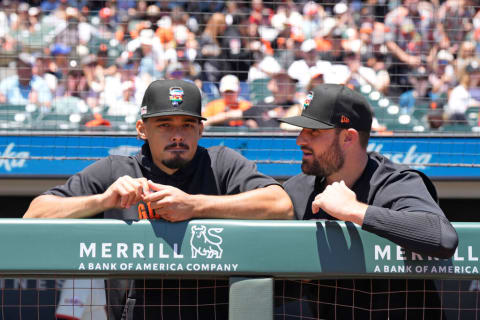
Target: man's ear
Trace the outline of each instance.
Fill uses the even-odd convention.
[[[345,144],[346,145],[351,145],[358,141],[359,139],[359,134],[357,130],[352,128],[348,128],[350,129],[344,130],[345,134],[343,141]]]
[[[146,132],[145,123],[142,121],[144,120],[139,119],[136,123],[136,128],[138,137],[143,140],[147,140],[147,136]]]

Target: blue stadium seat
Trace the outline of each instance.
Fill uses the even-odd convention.
[[[218,88],[216,84],[212,82],[204,81],[202,84],[202,90],[207,99],[207,102],[220,98],[220,93]]]
[[[245,100],[249,101],[250,99],[250,88],[248,83],[246,82],[240,82],[240,93],[239,97]]]

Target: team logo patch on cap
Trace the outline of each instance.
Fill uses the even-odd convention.
[[[314,92],[310,91],[305,98],[303,106],[303,109],[306,109],[310,104],[313,98],[313,93]]]
[[[169,98],[173,106],[179,106],[183,101],[184,92],[182,88],[178,87],[173,87],[169,89]]]
[[[346,124],[350,123],[350,119],[347,117],[343,115],[342,114],[340,121],[342,124]]]
[[[147,114],[147,106],[142,106],[140,109],[140,113],[142,116],[146,114]]]

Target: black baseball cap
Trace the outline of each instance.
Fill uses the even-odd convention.
[[[366,99],[359,93],[354,91],[343,85],[331,84],[320,84],[307,94],[301,115],[287,118],[280,119],[279,121],[303,128],[316,129],[347,128],[353,128],[359,131],[370,131],[372,122],[372,111],[370,106]]]
[[[142,101],[142,105],[140,110],[140,114],[143,119],[146,118],[161,116],[178,115],[184,115],[196,117],[202,120],[207,120],[201,116],[202,95],[200,91],[196,85],[190,82],[182,80],[156,80],[151,83],[146,90]]]

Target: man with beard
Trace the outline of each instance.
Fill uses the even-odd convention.
[[[29,218],[79,218],[100,217],[125,220],[160,219],[175,222],[196,218],[266,219],[292,219],[294,210],[288,196],[275,180],[258,172],[255,165],[231,149],[221,146],[206,149],[197,145],[203,130],[201,111],[201,91],[192,83],[180,80],[159,80],[151,83],[145,93],[140,110],[141,116],[136,125],[138,137],[146,142],[136,156],[110,156],[96,162],[70,178],[64,185],[55,187],[34,199],[24,217]],[[211,319],[215,317],[225,320],[228,316],[228,285],[227,281],[187,280],[137,280],[128,293],[127,308],[109,308],[109,319],[120,319],[122,312],[132,315],[134,319]],[[109,306],[124,306],[126,293],[116,289],[127,286],[109,283]],[[133,307],[130,301],[136,301]]]
[[[356,224],[365,230],[395,242],[406,250],[425,255],[447,259],[453,255],[458,243],[456,232],[438,205],[436,191],[430,180],[421,172],[393,163],[385,157],[375,152],[366,152],[372,123],[372,111],[366,99],[358,93],[344,86],[331,84],[322,84],[315,87],[307,96],[301,116],[280,119],[283,122],[303,128],[296,141],[303,153],[301,168],[303,172],[285,182],[284,187],[292,199],[296,218],[300,220],[317,219],[340,220]],[[338,319],[364,318],[383,319],[408,318],[421,318],[423,311],[430,316],[426,318],[439,318],[440,305],[432,282],[409,280],[370,280],[348,280],[318,281],[317,285],[336,289],[307,292],[308,298],[318,304],[313,309],[317,318]],[[292,292],[298,283],[285,281],[275,285],[278,292]],[[413,311],[405,307],[419,308]],[[400,294],[389,294],[398,290]],[[419,291],[412,294],[411,289]]]

